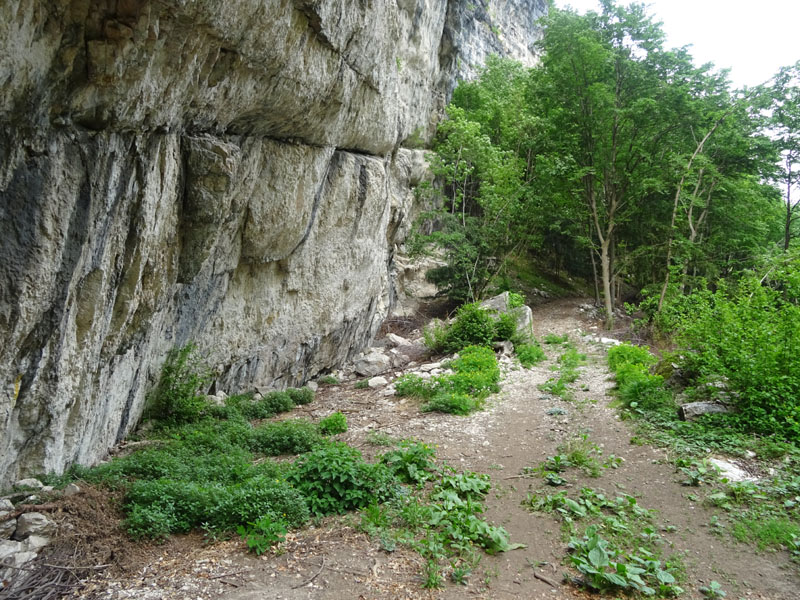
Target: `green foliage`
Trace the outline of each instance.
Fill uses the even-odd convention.
[[[788,254],[765,264],[766,274],[748,273],[732,286],[720,282],[715,292],[698,290],[672,313],[677,329],[676,340],[680,345],[681,367],[691,377],[694,386],[720,379],[726,381],[729,399],[738,409],[732,420],[743,430],[764,434],[777,435],[788,441],[800,440],[800,357],[795,351],[800,345],[800,253]]]
[[[520,307],[525,304],[525,300],[523,295],[519,293],[515,292],[509,292],[508,299],[508,307],[512,310]]]
[[[265,424],[251,432],[249,448],[253,451],[270,456],[277,456],[285,454],[299,454],[309,451],[323,443],[320,433],[324,433],[320,424],[319,428],[308,421],[300,419],[292,419],[283,421]]]
[[[307,387],[301,388],[288,388],[286,392],[297,407],[298,406],[308,404],[314,400],[314,391]]]
[[[447,324],[437,319],[432,319],[423,329],[423,339],[425,346],[434,352],[443,353],[448,345],[448,329]]]
[[[204,363],[195,345],[190,343],[179,349],[174,349],[170,351],[162,368],[160,380],[149,400],[148,415],[163,425],[176,425],[195,422],[201,419],[208,407],[203,391],[212,381],[212,372]]]
[[[546,359],[546,356],[541,346],[537,343],[516,344],[515,349],[516,355],[523,367],[529,368]]]
[[[319,381],[319,383],[326,385],[336,385],[340,382],[339,381],[334,375],[329,375],[322,377]]]
[[[699,591],[708,598],[716,599],[726,597],[726,592],[722,588],[721,584],[716,581],[711,581],[709,585],[701,587]]]
[[[517,321],[515,317],[512,313],[502,313],[498,315],[494,325],[494,340],[496,341],[511,340],[515,336],[517,329]]]
[[[629,364],[640,365],[644,367],[648,367],[656,363],[656,359],[649,351],[646,347],[635,346],[627,342],[611,347],[608,351],[608,363],[609,369],[616,372],[622,364]]]
[[[369,387],[369,380],[367,379],[362,379],[354,384],[354,388],[357,389],[368,389]]]
[[[569,338],[568,334],[559,335],[554,333],[547,333],[543,340],[545,344],[551,345],[555,345],[564,344],[569,342]]]
[[[387,452],[380,456],[380,462],[386,465],[391,472],[402,482],[410,484],[416,484],[421,483],[433,477],[435,452],[428,444],[411,440],[404,440],[400,442],[400,448]]]
[[[340,412],[336,412],[324,418],[318,424],[319,432],[324,435],[335,435],[346,432],[348,428],[347,420],[344,414]]]
[[[395,394],[399,397],[414,397],[422,399],[431,399],[436,393],[437,389],[436,385],[423,379],[421,376],[413,374],[405,374],[395,380]]]
[[[443,392],[435,395],[420,408],[424,412],[437,412],[448,413],[463,416],[468,415],[482,408],[484,404],[483,400],[469,395],[457,392]]]
[[[237,533],[244,539],[249,550],[257,555],[261,555],[265,552],[272,546],[283,541],[287,532],[287,526],[282,520],[275,520],[271,515],[265,515],[256,521],[248,523],[246,527],[241,525],[237,528]]]
[[[488,311],[484,310],[476,303],[470,303],[460,307],[453,322],[448,329],[445,350],[449,352],[458,352],[463,348],[471,345],[491,347],[492,343],[496,337],[495,321]]]
[[[331,442],[299,457],[288,477],[289,482],[306,497],[310,510],[314,515],[321,516],[340,513],[364,507],[375,501],[383,502],[393,495],[392,475],[384,464],[373,465],[365,462],[358,450],[342,443]]]

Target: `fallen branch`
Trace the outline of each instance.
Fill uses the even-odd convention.
[[[321,573],[325,566],[325,558],[323,555],[321,564],[318,570],[311,578],[306,581],[292,587],[292,589],[297,589],[305,586],[309,584]]]
[[[549,585],[554,588],[558,588],[559,586],[554,582],[548,578],[538,573],[534,570],[533,573],[534,577],[539,580]]]

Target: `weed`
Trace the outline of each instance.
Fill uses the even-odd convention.
[[[395,438],[383,432],[377,431],[370,431],[367,437],[367,442],[373,445],[378,446],[393,446],[396,442]]]
[[[552,333],[550,333],[545,336],[543,340],[545,344],[551,345],[555,345],[564,344],[569,342],[569,338],[568,334],[559,335]]]
[[[150,397],[147,416],[158,421],[160,425],[176,425],[199,421],[209,407],[202,392],[212,380],[212,372],[204,363],[195,345],[190,343],[183,347],[169,352],[163,365],[159,382]]]
[[[721,584],[716,581],[711,581],[709,585],[699,588],[699,590],[702,594],[708,598],[716,599],[726,597],[726,592],[722,588]]]
[[[520,344],[515,347],[515,351],[518,358],[523,367],[528,368],[546,359],[546,355],[540,346],[535,343],[529,343],[527,344]]]
[[[324,418],[318,424],[319,432],[323,435],[335,435],[346,432],[348,428],[347,420],[344,414],[340,412],[336,412]]]
[[[288,388],[286,392],[297,407],[298,406],[308,404],[314,400],[314,391],[307,387],[301,388]]]
[[[433,477],[435,451],[425,443],[411,440],[402,440],[399,449],[390,451],[381,455],[380,462],[386,465],[391,472],[402,482],[412,484],[421,483]]]
[[[298,419],[284,421],[266,424],[253,430],[251,434],[250,449],[255,452],[259,452],[269,456],[277,456],[287,454],[299,454],[310,451],[322,443],[322,438],[316,426],[309,421]]]
[[[369,388],[369,383],[368,379],[363,379],[359,381],[354,385],[355,390],[356,389],[365,389]]]
[[[274,520],[271,515],[266,515],[255,521],[237,527],[237,533],[244,539],[249,550],[257,555],[261,555],[274,545],[283,541],[287,532],[287,527],[286,523],[280,520]]]
[[[319,383],[327,385],[335,385],[339,384],[339,380],[333,375],[329,375],[322,377],[319,381]]]

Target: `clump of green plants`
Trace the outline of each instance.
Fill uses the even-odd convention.
[[[521,307],[525,304],[525,300],[524,296],[520,293],[510,291],[508,295],[508,305],[509,309],[513,309]]]
[[[544,343],[550,345],[556,345],[565,344],[569,342],[569,338],[568,334],[558,335],[559,334],[549,333],[543,339]]]
[[[262,426],[254,429],[250,435],[250,442],[249,446],[251,450],[269,456],[276,456],[288,454],[299,454],[307,452],[319,446],[323,441],[322,435],[327,435],[321,426],[316,426],[307,420],[299,419],[290,419],[283,421],[266,423]]]
[[[319,383],[326,385],[337,385],[340,383],[339,382],[338,378],[333,375],[327,375],[319,379]]]
[[[439,321],[432,321],[424,330],[424,341],[427,347],[436,352],[451,353],[458,352],[467,346],[480,346],[491,347],[494,341],[513,340],[517,338],[517,320],[513,311],[506,313],[500,313],[482,308],[479,303],[471,303],[460,306],[452,322],[449,326]]]
[[[362,379],[355,383],[354,386],[355,389],[368,389],[369,387],[369,380],[367,379]]]
[[[575,348],[567,347],[565,351],[559,356],[558,363],[559,376],[548,379],[545,383],[540,385],[539,389],[546,392],[560,397],[565,400],[572,400],[574,396],[569,386],[577,380],[579,376],[578,368],[586,362],[586,355],[578,352]]]
[[[308,404],[314,400],[314,392],[308,387],[304,387],[302,388],[287,388],[286,392],[297,407],[298,406]]]
[[[387,452],[380,456],[380,462],[386,465],[393,474],[403,483],[414,484],[422,483],[434,477],[435,461],[435,451],[427,444],[412,440],[402,440],[398,449]]]
[[[348,428],[347,420],[344,414],[338,411],[320,420],[318,426],[319,432],[324,435],[335,435],[346,432]]]
[[[523,367],[529,368],[546,359],[546,355],[541,347],[538,343],[523,343],[515,346],[515,352],[519,360]]]
[[[609,369],[616,372],[622,364],[631,364],[649,367],[657,362],[655,357],[650,353],[648,348],[634,345],[626,342],[610,347],[607,355]]]
[[[163,426],[176,425],[195,422],[201,419],[209,407],[205,397],[205,390],[211,382],[213,376],[212,371],[208,368],[195,345],[191,343],[178,349],[174,349],[169,352],[163,365],[159,382],[149,398],[147,416]]]
[[[449,363],[454,373],[433,377],[426,381],[419,376],[410,374],[401,377],[394,383],[397,396],[411,396],[427,401],[422,407],[422,411],[434,411],[465,415],[482,408],[485,398],[490,394],[499,391],[500,369],[493,351],[487,347],[470,346],[461,350],[458,357]]]
[[[298,458],[287,478],[290,483],[306,497],[311,512],[318,516],[343,513],[347,511],[362,508],[375,501],[382,502],[392,497],[395,492],[392,474],[384,464],[371,464],[364,461],[359,450],[338,442],[330,442]]]
[[[247,525],[241,525],[237,527],[237,532],[244,540],[249,550],[257,555],[261,555],[274,545],[283,541],[287,532],[287,524],[281,520],[275,520],[271,515],[264,515],[256,521],[247,523]]]

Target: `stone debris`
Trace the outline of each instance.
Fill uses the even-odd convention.
[[[55,523],[43,514],[36,512],[30,512],[20,515],[17,519],[17,526],[13,538],[18,541],[22,541],[32,536],[38,536],[40,537],[49,536],[55,533],[57,527]]]
[[[386,334],[386,339],[388,346],[394,348],[404,346],[408,346],[412,344],[409,340],[403,337],[393,333]]]
[[[81,490],[79,486],[73,483],[69,483],[63,490],[63,495],[67,497],[75,495],[81,492]]]
[[[720,470],[720,477],[725,478],[732,482],[750,481],[753,482],[758,480],[758,478],[753,476],[749,473],[737,465],[729,461],[717,458],[710,458],[709,461]]]
[[[371,388],[375,388],[382,387],[388,384],[388,380],[384,377],[380,376],[375,376],[368,380],[368,386]]]
[[[357,374],[368,377],[375,376],[391,368],[391,361],[380,349],[372,348],[369,353],[361,357],[355,362],[354,369]]]

